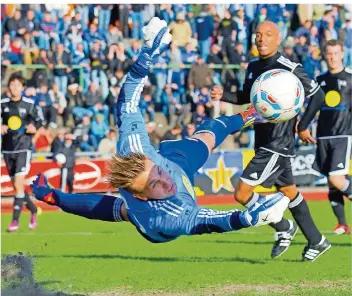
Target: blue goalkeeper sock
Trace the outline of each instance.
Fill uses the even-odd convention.
[[[248,222],[243,216],[243,211],[239,211],[232,213],[232,214],[230,218],[230,226],[231,226],[233,230],[239,230],[245,228],[249,228],[247,227],[251,226]]]
[[[121,213],[121,207],[123,204],[123,199],[112,196],[96,194],[67,194],[62,192],[58,190],[54,190],[54,197],[56,201],[56,205],[62,209],[63,211],[90,219],[95,219],[105,221],[118,222],[122,222],[123,220]]]
[[[243,121],[242,116],[238,114],[239,115],[227,116],[222,116],[215,119],[206,120],[199,126],[194,134],[205,133],[210,133],[214,135],[215,141],[215,145],[214,149],[220,145],[226,138],[228,136],[241,130],[243,126]]]

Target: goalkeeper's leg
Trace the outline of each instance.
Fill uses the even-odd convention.
[[[102,220],[103,221],[117,222],[128,221],[127,212],[124,203],[123,199],[116,197],[108,195],[96,194],[67,194],[62,192],[58,190],[54,190],[53,196],[57,198],[57,206],[61,208],[63,211],[90,219]]]

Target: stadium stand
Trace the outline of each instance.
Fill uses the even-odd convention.
[[[104,151],[106,145],[99,145],[101,141],[110,143],[111,148],[116,140],[113,111],[120,89],[120,82],[139,53],[141,29],[152,17],[157,16],[167,21],[173,34],[173,42],[168,52],[159,57],[158,63],[153,69],[143,93],[140,107],[144,113],[155,147],[167,131],[181,127],[181,131],[172,136],[176,138],[187,136],[189,130],[206,118],[232,113],[239,110],[226,103],[212,102],[209,97],[210,87],[215,84],[221,84],[235,92],[243,83],[245,70],[249,62],[259,56],[254,41],[254,32],[257,25],[265,20],[270,20],[278,24],[282,35],[282,53],[294,61],[301,63],[312,78],[327,70],[321,53],[325,42],[330,39],[342,39],[345,47],[345,66],[352,67],[352,39],[351,9],[349,5],[301,4],[275,5],[253,4],[213,4],[205,5],[195,4],[131,5],[127,4],[107,5],[26,4],[18,5],[5,4],[1,6],[2,40],[1,44],[2,94],[6,95],[6,83],[9,75],[15,71],[22,71],[28,81],[24,95],[35,100],[36,104],[45,110],[45,126],[39,130],[35,138],[36,151],[49,152],[58,127],[81,138],[78,151]],[[250,129],[227,140],[220,149],[253,148],[253,131]],[[303,144],[297,140],[298,146]]]

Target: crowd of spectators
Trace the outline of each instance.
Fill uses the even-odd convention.
[[[24,95],[35,100],[36,105],[42,109],[45,121],[36,138],[36,150],[43,151],[49,149],[56,127],[63,128],[80,140],[79,150],[89,152],[102,150],[106,147],[113,147],[117,136],[114,124],[113,110],[119,94],[121,81],[131,65],[138,55],[142,37],[142,28],[152,17],[157,16],[168,22],[173,38],[170,49],[159,57],[144,88],[140,104],[141,111],[146,117],[147,129],[155,146],[163,139],[177,139],[191,134],[204,119],[238,111],[226,103],[213,103],[209,96],[211,85],[220,84],[229,91],[235,92],[242,87],[247,63],[259,55],[254,42],[256,26],[265,20],[270,20],[278,24],[283,39],[281,52],[292,61],[302,64],[306,72],[313,78],[327,69],[326,64],[322,58],[322,48],[328,39],[342,39],[345,47],[345,66],[352,66],[352,10],[350,5],[302,4],[275,5],[255,4],[211,4],[207,5],[173,4],[133,4],[99,5],[37,4],[1,5],[2,42],[1,49],[2,84],[6,85],[5,77],[16,68],[12,65],[28,65],[26,73],[28,80]],[[248,130],[235,137],[236,147],[253,147],[253,130]],[[163,130],[167,130],[165,134],[160,134],[161,118],[158,114],[165,118]],[[224,63],[238,66],[224,68]]]

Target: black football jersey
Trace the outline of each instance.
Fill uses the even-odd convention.
[[[317,137],[332,137],[344,135],[352,135],[352,118],[351,114],[352,104],[352,72],[345,68],[343,71],[334,74],[327,72],[317,77],[318,82],[325,93],[325,101],[322,107],[321,106],[318,122]]]
[[[313,96],[318,91],[320,87],[318,83],[310,78],[304,71],[301,64],[294,63],[279,53],[267,59],[257,59],[250,62],[246,72],[246,77],[243,88],[243,92],[237,95],[237,104],[245,104],[250,103],[250,92],[253,84],[260,75],[269,70],[278,69],[288,70],[297,76],[301,82],[304,88],[306,98]],[[255,147],[256,149],[260,148],[279,153],[289,157],[294,155],[294,150],[295,128],[297,120],[297,115],[296,117],[288,121],[280,123],[271,123],[257,124],[254,126],[255,132]]]
[[[8,125],[8,130],[6,134],[2,136],[2,152],[5,153],[21,152],[22,151],[30,150],[32,145],[32,134],[26,134],[26,128],[30,123],[34,124],[38,128],[40,128],[43,117],[41,110],[36,107],[33,100],[23,97],[18,101],[13,101],[9,98],[5,98],[1,99],[1,125]]]

